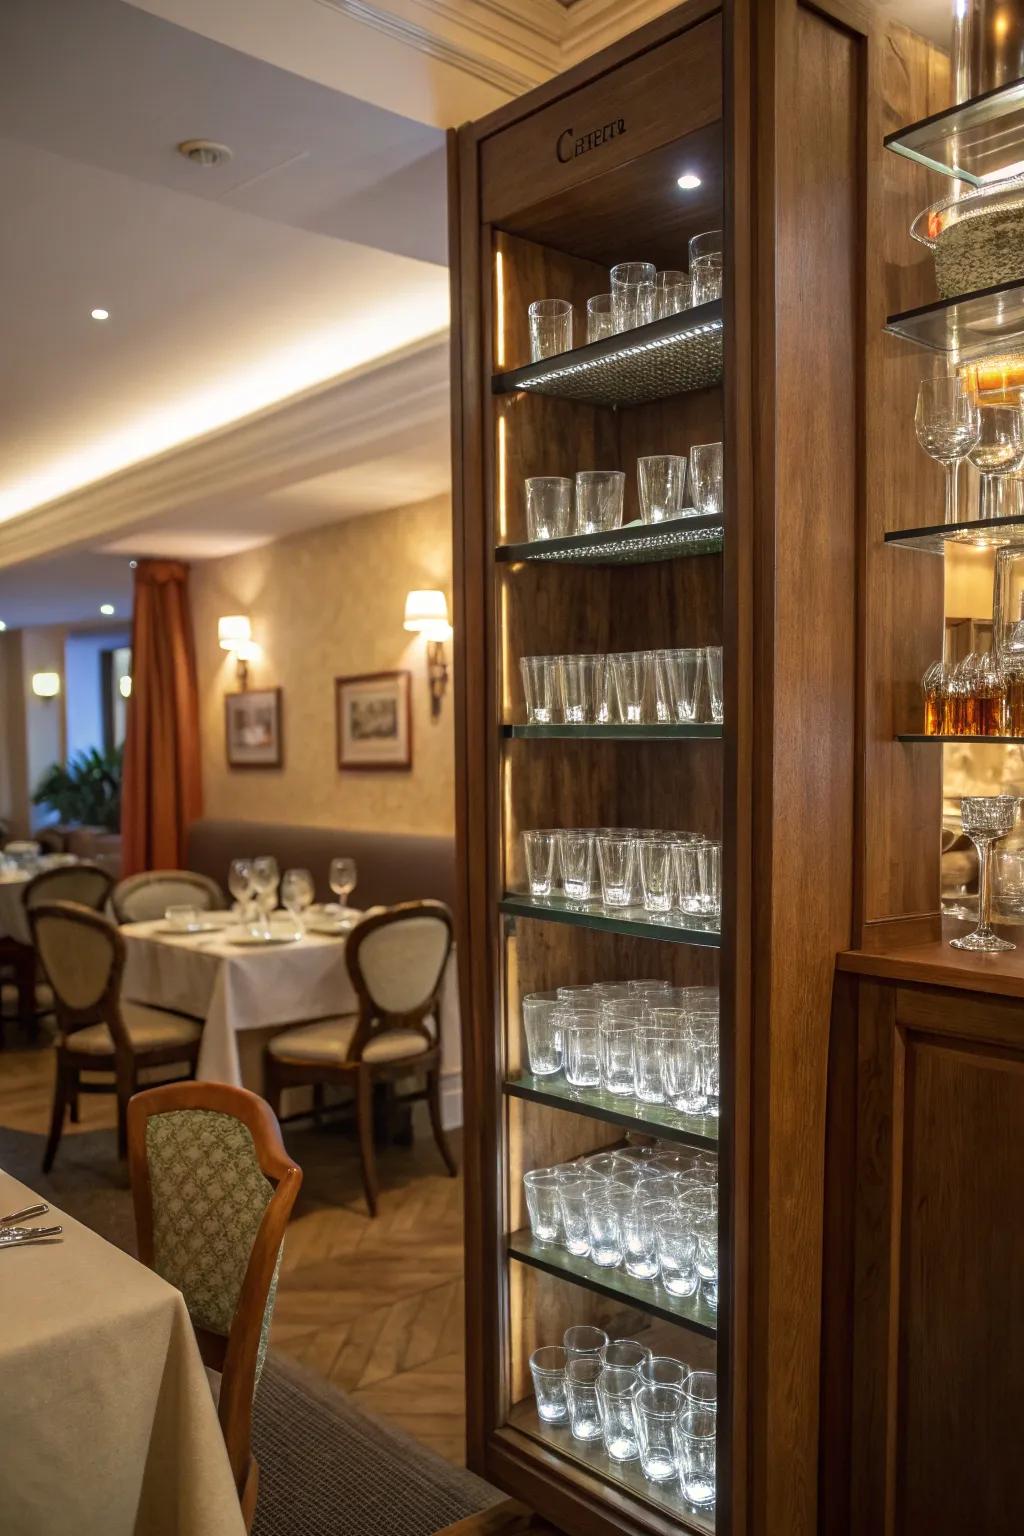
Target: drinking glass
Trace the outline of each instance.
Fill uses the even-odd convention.
[[[717,1037],[709,1038],[697,1038],[697,1058],[704,1101],[703,1114],[713,1118],[718,1118],[720,1106],[720,1079],[719,1046]]]
[[[689,242],[689,261],[692,303],[696,306],[721,297],[723,277],[723,243],[721,230],[714,230],[695,235]]]
[[[625,1212],[632,1201],[633,1193],[631,1188],[611,1180],[603,1180],[587,1194],[586,1203],[591,1261],[599,1267],[615,1268],[623,1261],[622,1226]]]
[[[276,860],[273,856],[260,856],[253,860],[252,873],[253,885],[256,899],[263,916],[266,920],[277,905],[277,890],[279,882],[279,872]]]
[[[927,454],[943,466],[945,473],[945,523],[955,523],[958,519],[957,501],[959,464],[970,452],[978,441],[981,429],[976,396],[964,388],[964,381],[961,377],[924,379],[919,385],[915,415],[915,429],[918,442]]]
[[[721,517],[723,508],[723,459],[721,442],[692,445],[689,455],[690,480],[693,504],[698,515]]]
[[[228,882],[230,891],[238,904],[241,920],[245,921],[254,892],[252,859],[240,858],[232,861],[229,868]]]
[[[569,1360],[565,1380],[571,1432],[574,1438],[584,1441],[592,1441],[601,1437],[603,1430],[597,1387],[598,1380],[604,1368],[599,1358],[595,1356],[586,1356]]]
[[[591,470],[577,472],[575,479],[576,490],[575,531],[580,534],[594,534],[619,527],[622,521],[625,472],[617,470]]]
[[[597,1010],[589,1011],[576,1011],[567,1015],[562,1025],[563,1043],[563,1062],[566,1081],[572,1089],[595,1088],[600,1087],[601,1077],[600,1034],[599,1029],[600,1015]]]
[[[692,835],[674,839],[671,844],[673,876],[674,904],[683,915],[697,915],[700,910],[700,891],[698,861],[698,853],[702,840]]]
[[[613,335],[616,330],[611,293],[602,293],[589,298],[587,302],[587,342],[590,343]]]
[[[664,1071],[665,1053],[670,1044],[670,1033],[651,1024],[643,1023],[636,1028],[634,1043],[634,1096],[640,1103],[661,1104],[665,1102],[665,1090]]]
[[[982,475],[981,499],[983,519],[999,515],[998,490],[998,477],[1015,474],[1024,466],[1024,412],[1019,406],[997,405],[978,406],[980,433],[967,455]]]
[[[606,908],[626,908],[632,903],[636,842],[635,838],[629,835],[601,832],[596,835],[595,841],[603,902]]]
[[[337,897],[341,906],[347,908],[349,899],[357,883],[357,865],[354,859],[347,857],[337,857],[331,860],[329,875],[329,884],[332,891]]]
[[[560,299],[547,299],[532,302],[528,310],[531,348],[531,361],[535,362],[570,350],[572,346],[572,326],[573,312],[571,302]]]
[[[600,1003],[629,1000],[635,995],[627,983],[617,983],[597,982],[592,984],[591,990]],[[613,835],[610,831],[604,835]]]
[[[662,1283],[671,1296],[689,1297],[695,1294],[700,1284],[696,1264],[696,1236],[692,1229],[692,1222],[687,1216],[674,1213],[669,1206],[656,1215],[656,1236]]]
[[[556,830],[530,830],[522,832],[529,892],[534,897],[547,897],[552,893],[555,852],[559,835]]]
[[[548,1244],[561,1242],[563,1233],[559,1192],[559,1181],[555,1172],[549,1167],[530,1171],[524,1175],[524,1187],[532,1234],[539,1243]]]
[[[647,714],[647,699],[652,653],[644,651],[613,654],[609,659],[614,688],[617,698],[619,717],[624,724],[643,724]]]
[[[600,1360],[600,1351],[608,1341],[608,1334],[598,1327],[587,1325],[574,1325],[565,1330],[562,1343],[570,1362],[577,1359],[592,1358],[603,1364]]]
[[[587,1257],[590,1252],[590,1233],[588,1199],[598,1194],[605,1180],[582,1173],[579,1177],[570,1181],[560,1181],[558,1194],[563,1230],[563,1244],[569,1253],[578,1257]]]
[[[707,678],[712,723],[722,724],[724,720],[724,704],[722,682],[722,672],[723,656],[722,647],[705,647],[703,656]]]
[[[520,658],[520,668],[523,686],[527,724],[546,724],[554,721],[557,707],[557,675],[554,658],[550,656],[534,656]]]
[[[684,1381],[682,1388],[688,1409],[699,1409],[717,1413],[717,1375],[715,1371],[707,1370],[691,1371]]]
[[[606,712],[606,679],[607,659],[603,654],[565,655],[559,659],[559,677],[562,717],[566,724],[584,724],[601,723],[601,714]]]
[[[682,1494],[689,1503],[700,1508],[709,1508],[714,1505],[716,1494],[716,1414],[705,1409],[684,1409],[671,1428]]]
[[[601,1065],[601,1086],[607,1092],[617,1097],[632,1096],[634,1092],[634,1049],[637,1021],[609,1018],[602,1012],[600,1027]]]
[[[705,839],[697,847],[697,859],[699,902],[699,909],[702,915],[716,917],[721,915],[721,865],[722,843]]]
[[[164,918],[167,927],[183,934],[195,931],[201,922],[202,914],[199,908],[193,904],[172,904],[165,909]]]
[[[566,1421],[568,1414],[566,1394],[566,1381],[567,1353],[564,1347],[555,1345],[538,1347],[529,1358],[539,1418],[544,1422],[555,1423]]]
[[[997,796],[964,796],[961,800],[961,820],[964,833],[971,839],[977,849],[979,866],[979,920],[975,931],[949,941],[951,946],[962,950],[990,952],[1014,950],[1016,945],[997,936],[991,928],[992,898],[990,853],[993,844],[1012,830],[1020,803],[1017,797],[1001,795]]]
[[[642,1386],[669,1386],[681,1389],[684,1381],[690,1373],[689,1365],[672,1357],[651,1355],[638,1369],[638,1378]]]
[[[617,1339],[608,1341],[602,1348],[601,1359],[606,1367],[627,1369],[637,1371],[641,1363],[650,1358],[651,1352],[647,1347],[632,1339]]]
[[[654,318],[664,318],[683,311],[691,306],[691,280],[689,274],[683,271],[665,270],[657,272],[655,277]]]
[[[662,650],[655,653],[656,706],[659,723],[686,723],[696,721],[701,652],[696,648]]]
[[[314,878],[308,869],[297,869],[286,870],[281,883],[282,902],[300,931],[303,927],[304,913],[313,901],[315,894]]]
[[[647,1198],[645,1190],[635,1192],[633,1200],[623,1219],[621,1234],[624,1266],[628,1274],[639,1279],[652,1279],[657,1276],[659,1268],[655,1222],[657,1203]]]
[[[595,841],[593,832],[584,829],[560,831],[558,838],[559,859],[563,893],[568,900],[588,902],[593,894]]]
[[[572,508],[573,481],[568,477],[538,476],[526,478],[526,514],[528,540],[533,541],[564,537],[569,534]]]
[[[629,1167],[621,1152],[598,1152],[587,1156],[582,1160],[585,1167],[590,1171],[603,1178],[615,1180],[619,1174]]]
[[[685,490],[688,464],[686,457],[677,455],[659,455],[638,458],[638,483],[641,518],[644,523],[653,524],[680,517],[685,505]]]
[[[550,1076],[560,1071],[562,1066],[563,1046],[557,999],[541,994],[525,995],[522,1001],[523,1019],[530,1069],[535,1076]]]
[[[610,1459],[620,1462],[636,1459],[638,1453],[633,1404],[633,1396],[637,1381],[635,1370],[605,1366],[599,1376],[597,1385],[605,1449]]]
[[[710,1309],[717,1312],[718,1300],[718,1222],[717,1213],[698,1218],[693,1224],[693,1230],[696,1240],[696,1266],[700,1282],[701,1296]]]
[[[654,318],[654,306],[656,270],[653,264],[646,262],[629,262],[616,265],[611,269],[610,280],[613,318],[616,332],[621,332],[647,323]]]
[[[634,1395],[634,1409],[641,1467],[646,1476],[656,1482],[665,1482],[675,1478],[677,1469],[673,1429],[683,1410],[684,1404],[683,1394],[678,1387],[667,1385],[641,1385]]]
[[[661,914],[670,912],[673,904],[672,843],[668,838],[645,838],[638,839],[637,849],[643,906],[646,913]]]

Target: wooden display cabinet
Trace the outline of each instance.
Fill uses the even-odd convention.
[[[924,876],[892,888],[892,866],[916,856],[939,790],[893,739],[892,715],[931,644],[891,617],[898,604],[918,606],[938,590],[935,574],[902,555],[903,588],[877,563],[876,528],[922,521],[910,474],[867,473],[867,444],[885,451],[901,419],[912,439],[914,377],[882,370],[880,321],[890,277],[880,205],[894,194],[880,167],[888,88],[925,97],[924,56],[858,6],[790,0],[690,0],[619,44],[451,138],[451,177],[460,983],[465,1037],[469,1454],[473,1468],[574,1536],[707,1531],[710,1517],[683,1506],[677,1486],[659,1488],[538,1422],[529,1381],[528,1355],[574,1322],[596,1322],[719,1372],[717,1531],[810,1536],[818,1529],[819,1431],[839,1427],[821,1383],[826,1100],[834,961],[876,917],[904,916],[932,893]],[[522,1195],[523,1172],[628,1139],[718,1144],[720,1175],[720,1299],[717,1316],[531,1242]],[[659,1112],[598,1110],[528,1078],[519,1014],[522,994],[563,984],[635,976],[720,985],[722,1106],[718,1123],[672,1124]],[[625,825],[697,830],[724,840],[721,932],[545,909],[523,896],[522,829],[549,826]],[[524,728],[520,656],[718,644],[724,646],[724,725],[718,729]],[[594,467],[626,470],[626,520],[637,517],[636,458],[724,441],[724,518],[527,545],[522,479]],[[585,303],[620,259],[684,268],[690,235],[720,226],[726,239],[722,300],[584,348]],[[575,303],[576,349],[562,358],[529,365],[528,303],[557,295]],[[873,614],[899,633],[897,678],[877,688],[865,662],[885,641],[865,632],[864,582],[876,592]],[[889,781],[924,789],[912,816],[890,812]],[[890,841],[882,858],[859,857],[877,814]],[[702,177],[696,192],[678,188],[684,170]]]

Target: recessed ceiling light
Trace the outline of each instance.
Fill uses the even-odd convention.
[[[179,153],[189,160],[192,164],[208,169],[224,165],[233,158],[233,150],[224,144],[204,139],[190,139],[179,143],[177,147]]]
[[[107,603],[101,604],[99,610],[101,615],[108,616],[113,616],[115,613],[115,609],[114,605]]]
[[[677,183],[680,189],[688,191],[698,189],[702,184],[702,180],[699,176],[692,172],[688,172],[679,176]]]
[[[138,563],[137,559],[131,559],[129,562],[129,569],[133,570],[137,569]]]
[[[98,321],[106,321],[109,317],[109,312],[103,308],[95,308],[91,310],[91,318]]]

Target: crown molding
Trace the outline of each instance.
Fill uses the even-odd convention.
[[[563,11],[564,20],[561,68],[579,62],[664,14],[678,5],[679,0],[576,0],[571,8]]]
[[[394,439],[396,404],[400,401],[403,426],[437,425],[447,432],[450,411],[448,338],[447,331],[232,424],[0,524],[0,569],[107,541],[158,517],[216,496],[264,493],[343,465]]]

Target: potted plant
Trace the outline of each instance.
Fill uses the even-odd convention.
[[[119,747],[110,751],[101,751],[95,748],[75,754],[64,764],[54,763],[41,778],[33,795],[33,804],[47,807],[55,813],[61,823],[101,828],[110,832],[119,832],[120,818],[123,749]]]

